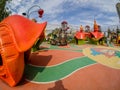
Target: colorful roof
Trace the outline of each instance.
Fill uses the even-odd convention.
[[[96,22],[96,20],[94,20],[94,31],[90,33],[97,39],[99,39],[103,37],[105,35],[103,33],[99,32],[99,26]]]
[[[78,39],[85,39],[86,38],[86,34],[83,29],[82,24],[80,27],[80,30],[76,32],[75,37]]]

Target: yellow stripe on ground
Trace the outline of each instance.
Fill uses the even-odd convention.
[[[84,52],[85,56],[87,56],[92,59],[96,61],[97,61],[97,62],[112,68],[119,69],[120,69],[120,58],[117,56],[109,57],[111,58],[104,56],[106,55],[101,54],[99,55],[95,55],[95,56],[90,53],[92,53],[90,49],[92,48],[86,48],[84,49],[83,50],[83,54]],[[103,48],[115,50],[119,50],[115,48],[113,48],[107,47],[109,48],[105,47],[96,47],[99,48]]]

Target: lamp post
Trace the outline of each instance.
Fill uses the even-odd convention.
[[[116,5],[117,15],[118,13],[119,19],[119,23],[120,21],[120,3],[119,1]]]
[[[31,7],[30,7],[26,13],[22,13],[22,14],[27,16],[27,18],[30,18],[30,15],[35,12],[37,12],[39,16],[39,18],[42,18],[44,11],[44,10],[39,7],[41,6],[35,5]],[[37,10],[30,11],[34,8],[35,8],[36,7],[39,9]]]
[[[42,18],[44,11],[44,10],[39,7],[41,6],[35,5],[31,7],[30,7],[26,13],[21,13],[26,16],[28,16],[26,17],[30,19],[30,15],[36,12],[38,13],[40,19],[41,18]],[[32,49],[34,51],[39,50],[39,46],[42,42],[44,39],[44,33],[43,31],[42,36],[40,36],[36,43],[34,45]],[[33,18],[32,21],[37,22],[35,18]],[[34,8],[36,8],[35,7],[39,9],[35,10],[37,9],[31,10]]]

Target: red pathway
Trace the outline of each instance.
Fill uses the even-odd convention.
[[[54,82],[48,83],[37,83],[26,81],[26,80],[23,76],[23,78],[19,84],[15,87],[10,87],[5,83],[1,80],[0,81],[0,90],[120,90],[120,69],[115,69],[105,66],[101,64],[97,63],[97,64],[92,65],[78,70],[67,77],[61,80],[58,80]],[[31,58],[30,63],[34,65],[40,66],[44,66],[44,65],[48,66],[55,65],[60,63],[71,59],[72,58],[84,56],[82,53],[83,52],[78,52],[63,50],[48,50],[46,51],[41,51],[37,53],[33,53],[31,56]],[[42,63],[39,63],[39,59],[37,58],[40,58]],[[47,59],[45,63],[44,60],[46,59]],[[64,53],[66,54],[63,54]],[[48,58],[45,58],[46,57]]]

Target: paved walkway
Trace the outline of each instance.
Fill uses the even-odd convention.
[[[120,51],[118,47],[108,47],[92,45],[87,45],[89,44],[83,45],[77,45],[57,46],[52,46],[48,44],[43,43],[41,46],[41,50],[40,50],[36,52],[32,53],[28,64],[26,65],[25,70],[24,76],[21,82],[15,87],[9,87],[7,84],[0,80],[0,90],[120,90]]]

